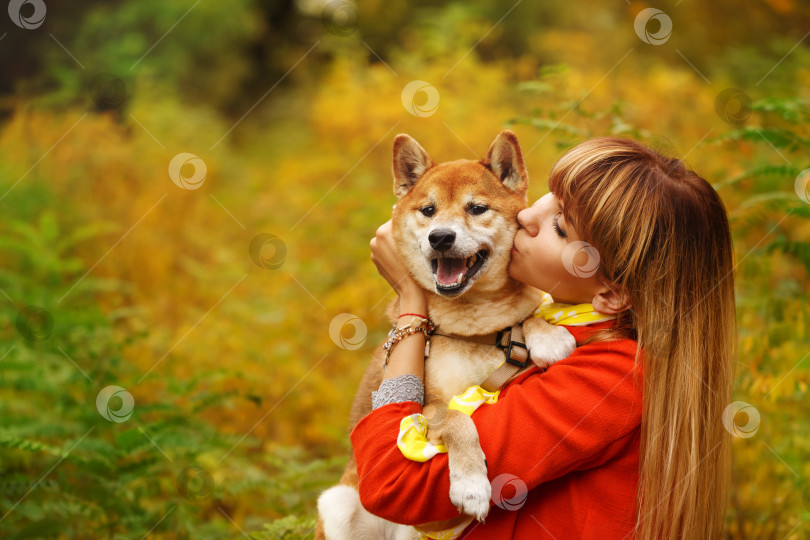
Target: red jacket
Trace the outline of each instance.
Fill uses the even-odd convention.
[[[503,388],[496,403],[481,405],[472,416],[486,457],[490,482],[503,475],[493,486],[491,508],[484,524],[470,523],[461,539],[592,539],[605,540],[631,537],[635,521],[639,458],[639,439],[642,411],[641,370],[636,383],[633,373],[636,342],[627,339],[579,346],[567,359],[557,362],[542,373],[534,366]],[[438,455],[424,463],[410,461],[402,455],[396,444],[401,418],[422,410],[416,401],[388,404],[371,412],[358,423],[351,434],[359,478],[359,492],[362,505],[372,513],[398,523],[416,524],[458,517],[458,512],[449,499],[449,474],[447,454]],[[587,326],[565,326],[580,343],[594,329],[610,327],[612,320]],[[522,505],[519,497],[510,503],[522,481],[529,490]]]

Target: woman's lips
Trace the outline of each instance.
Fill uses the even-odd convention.
[[[523,228],[519,228],[516,232],[515,238],[513,241],[513,245],[511,251],[512,254],[516,253],[520,252],[519,251],[516,246],[517,242],[517,237],[520,232]]]

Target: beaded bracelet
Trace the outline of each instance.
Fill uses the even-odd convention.
[[[394,346],[401,341],[404,337],[420,332],[425,336],[425,357],[429,356],[430,342],[430,337],[435,329],[435,327],[427,318],[417,317],[413,317],[409,325],[397,328],[392,328],[387,339],[383,345],[385,352],[383,370],[387,366],[391,352]]]

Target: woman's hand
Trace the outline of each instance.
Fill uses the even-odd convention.
[[[388,282],[398,295],[399,314],[419,314],[428,317],[427,297],[425,292],[411,276],[400,260],[394,244],[391,221],[390,220],[377,229],[375,238],[370,241],[371,257],[379,272]],[[425,338],[420,332],[404,337],[397,346],[392,349],[388,365],[383,374],[383,380],[406,374],[412,374],[424,380]]]
[[[394,244],[392,233],[392,224],[390,220],[377,229],[375,237],[370,240],[371,258],[379,272],[388,282],[400,298],[418,296],[424,296],[424,292],[417,282],[412,278],[400,260]]]

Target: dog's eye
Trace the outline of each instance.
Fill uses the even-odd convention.
[[[420,210],[423,215],[427,217],[430,217],[434,215],[435,211],[435,207],[432,205],[427,205],[429,206],[424,207]]]
[[[488,207],[484,205],[474,204],[476,205],[472,205],[468,208],[468,212],[472,215],[480,215],[484,213],[488,210]]]

